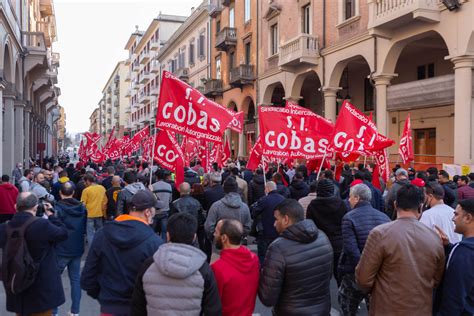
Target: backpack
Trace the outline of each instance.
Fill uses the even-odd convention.
[[[37,262],[34,261],[29,251],[25,236],[25,232],[28,227],[39,218],[35,216],[31,216],[21,227],[14,228],[7,224],[6,227],[7,239],[2,257],[2,278],[4,285],[6,291],[14,295],[18,295],[28,289],[35,281],[39,269],[39,265],[41,261]]]

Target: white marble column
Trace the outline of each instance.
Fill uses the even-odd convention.
[[[387,88],[390,83],[391,79],[393,79],[397,74],[389,74],[381,73],[374,75],[373,79],[375,83],[376,93],[376,123],[378,132],[384,135],[388,136],[388,128],[387,119],[388,115],[387,108]]]
[[[15,142],[14,159],[15,163],[21,162],[24,163],[24,156],[25,140],[24,117],[24,104],[20,102],[15,102],[14,112],[15,122],[15,136],[14,140]]]
[[[341,89],[340,87],[324,87],[322,90],[324,97],[324,117],[330,120],[335,123],[336,119],[336,111],[337,105],[336,101],[337,91]]]
[[[31,134],[30,125],[32,124],[30,115],[31,113],[31,108],[27,106],[24,110],[24,133],[25,137],[24,148],[24,156],[25,162],[24,166],[25,170],[28,166],[30,154],[31,138]]]
[[[239,145],[238,152],[238,157],[244,157],[245,155],[245,144],[244,139],[245,141],[245,136],[243,132],[239,134],[238,135],[238,141]]]
[[[15,163],[14,158],[15,142],[15,138],[14,131],[15,133],[14,114],[14,100],[12,96],[8,96],[3,98],[5,107],[4,118],[3,156],[3,173],[7,174],[11,173],[14,167]]]
[[[454,164],[474,164],[474,126],[473,122],[474,118],[474,110],[472,89],[473,77],[474,56],[457,56],[450,59],[454,63],[455,79],[455,90],[454,111],[455,115],[454,120]]]

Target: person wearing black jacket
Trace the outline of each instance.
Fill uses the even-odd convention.
[[[265,187],[264,182],[265,184],[264,175],[262,169],[258,168],[260,169],[256,169],[255,174],[250,182],[248,190],[248,201],[249,205],[251,205],[257,201],[262,197],[265,195]]]
[[[266,306],[273,306],[273,315],[329,315],[331,309],[330,288],[330,282],[332,274],[333,251],[328,238],[325,233],[317,228],[313,221],[304,219],[304,211],[302,207],[296,200],[288,199],[278,205],[274,213],[275,217],[275,227],[280,236],[269,246],[261,272],[258,294],[261,302]]]
[[[438,175],[439,182],[443,187],[445,191],[444,202],[447,205],[453,208],[456,208],[457,202],[457,187],[456,183],[455,183],[449,179],[449,174],[444,170],[440,170],[439,173],[439,177]]]
[[[207,188],[204,192],[205,205],[203,205],[203,207],[207,212],[211,208],[212,204],[221,199],[225,196],[225,194],[223,188],[221,184],[222,179],[221,175],[217,172],[213,172],[215,173],[212,173],[210,179],[211,181],[210,188]]]
[[[121,180],[119,176],[113,176],[112,179],[111,183],[111,187],[106,191],[107,203],[106,213],[107,215],[107,219],[113,220],[117,215],[117,203],[119,194],[122,188],[121,185]]]
[[[338,261],[342,251],[343,242],[342,231],[342,219],[347,211],[346,205],[340,197],[334,195],[334,186],[331,180],[323,179],[318,182],[316,192],[317,198],[312,200],[307,209],[306,218],[313,220],[317,227],[321,230],[328,236],[334,252],[333,263],[333,272],[338,285],[340,284],[340,279],[337,272]]]
[[[299,172],[297,172],[293,178],[293,180],[290,185],[289,187],[291,198],[298,200],[303,197],[307,196],[310,192],[308,184],[304,182],[304,175]]]
[[[286,198],[290,198],[290,191],[287,186],[283,183],[283,177],[279,172],[275,172],[272,177],[272,181],[274,181],[275,182],[277,186],[277,190],[279,194],[280,194]]]

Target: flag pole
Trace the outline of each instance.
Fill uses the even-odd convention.
[[[262,153],[262,159],[261,157],[262,165],[263,175],[264,183],[264,187],[266,187],[266,174],[264,164],[265,166],[264,160],[264,156]]]
[[[151,150],[152,151],[150,157],[151,157],[150,170],[149,185],[152,185],[153,166],[154,161],[154,157],[156,141],[156,133],[157,129],[155,124],[154,131],[153,140],[153,144]]]
[[[326,148],[324,155],[319,169],[317,175],[316,181],[318,181],[323,165],[327,155],[327,150]]]

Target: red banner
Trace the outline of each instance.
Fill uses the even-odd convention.
[[[387,149],[383,149],[383,150],[375,152],[374,157],[376,161],[378,170],[378,172],[377,177],[379,174],[386,183],[389,179],[389,165],[388,158]]]
[[[268,158],[296,158],[315,159],[323,157],[327,149],[329,142],[334,130],[334,125],[328,120],[320,116],[305,108],[299,106],[295,104],[290,103],[285,107],[273,107],[259,106],[259,123],[262,140],[263,155]]]
[[[403,133],[401,139],[400,138],[399,153],[400,155],[404,164],[414,160],[413,145],[412,135],[411,131],[411,127],[410,114],[408,114],[404,127]]]
[[[231,110],[229,110],[203,96],[201,92],[178,79],[168,72],[164,71],[162,77],[156,122],[156,126],[162,129],[176,132],[193,138],[206,140],[220,143],[222,140],[222,134],[234,117]]]
[[[228,126],[228,128],[237,132],[238,133],[242,133],[243,131],[244,117],[244,113],[243,111],[237,112],[238,113],[232,111],[233,118],[232,119]]]
[[[221,160],[221,165],[223,166],[227,165],[227,162],[228,160],[231,156],[230,140],[227,137],[226,140],[225,145],[222,146],[224,147],[220,158]]]
[[[262,138],[258,137],[255,144],[250,152],[249,157],[249,159],[247,163],[246,168],[253,171],[258,168],[260,167],[264,170],[266,170],[267,166],[266,160],[262,159],[262,157],[263,151],[261,139]]]
[[[160,165],[169,170],[175,172],[175,184],[177,188],[184,180],[184,156],[180,146],[176,140],[174,135],[168,131],[161,130],[156,137],[155,144],[155,149],[154,158]]]

